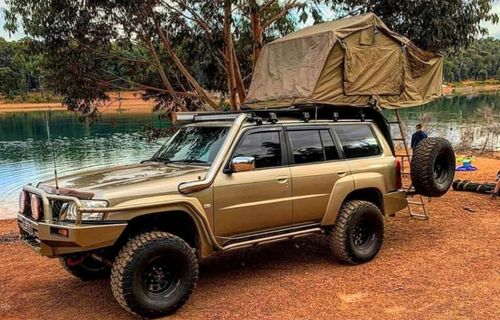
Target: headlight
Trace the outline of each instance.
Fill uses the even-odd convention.
[[[108,206],[108,202],[103,200],[79,200],[84,208],[104,208]],[[65,214],[65,220],[76,220],[77,212],[75,203],[71,202],[67,207]],[[92,221],[93,220],[102,220],[104,213],[100,212],[93,213],[89,213],[83,212],[82,215],[82,220]]]

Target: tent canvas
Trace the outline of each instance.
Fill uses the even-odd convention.
[[[373,13],[357,16],[315,25],[298,31],[265,45],[258,59],[245,105],[250,108],[268,107],[273,108],[300,104],[317,103],[341,106],[364,106],[375,103],[382,107],[391,109],[421,105],[441,96],[443,67],[443,56],[419,49],[408,39],[392,31]]]

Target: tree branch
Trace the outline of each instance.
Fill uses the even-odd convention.
[[[91,80],[95,81],[100,82],[107,85],[126,90],[131,89],[112,83],[119,80],[123,81],[135,86],[138,88],[150,90],[165,93],[171,93],[168,90],[139,83],[133,81],[129,79],[116,75],[111,72],[105,71],[108,74],[113,77],[113,79],[107,80],[97,77],[90,77]],[[175,91],[176,94],[181,96],[200,97],[197,94],[189,92],[183,92]]]
[[[292,9],[299,6],[301,4],[294,0],[286,3],[280,12],[275,16],[263,24],[263,28],[264,30],[266,29],[276,21],[280,19],[284,16]]]
[[[270,6],[276,2],[278,1],[276,0],[270,0],[266,1],[263,5],[261,5],[259,9],[261,14],[265,12],[264,11],[268,9]]]
[[[201,86],[185,67],[178,57],[175,53],[171,45],[170,40],[167,33],[163,32],[159,24],[157,23],[156,27],[162,43],[165,49],[169,54],[177,67],[186,79],[203,98],[206,103],[213,108],[217,108],[217,103],[211,99],[205,91]]]
[[[91,51],[100,56],[104,58],[111,58],[127,62],[143,64],[148,64],[148,65],[152,64],[152,62],[147,60],[130,58],[124,57],[116,54],[106,53],[100,51],[89,46],[84,44],[79,44],[86,49]]]
[[[191,20],[197,22],[200,27],[208,34],[212,37],[211,30],[211,28],[197,12],[187,4],[185,0],[177,0],[176,2],[181,4],[193,17]]]
[[[160,77],[163,83],[166,87],[168,92],[172,97],[176,105],[178,105],[183,111],[187,111],[187,109],[177,95],[167,77],[152,43],[150,38],[146,36],[143,37],[143,38],[150,52],[150,53],[154,60],[158,70],[160,74]]]

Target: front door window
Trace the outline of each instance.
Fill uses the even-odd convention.
[[[248,134],[237,148],[234,153],[233,157],[246,156],[250,156],[255,158],[255,162],[256,168],[264,168],[281,166],[282,162],[281,155],[280,132],[276,131],[271,131],[269,132],[257,132]]]

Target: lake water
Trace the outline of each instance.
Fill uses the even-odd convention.
[[[432,103],[419,107],[404,109],[400,112],[401,116],[404,121],[404,126],[409,141],[417,123],[423,123],[429,136],[437,136],[444,137],[451,141],[455,148],[462,149],[475,149],[487,151],[500,151],[500,92],[489,94],[478,94],[466,96],[446,96]],[[389,119],[394,120],[394,111],[383,111]],[[393,126],[393,136],[400,136],[397,126]]]
[[[153,125],[157,127],[167,127],[168,123],[154,115],[122,113],[106,114],[92,125],[81,123],[75,114],[63,111],[52,111],[50,115],[51,123],[51,137],[55,148],[58,173],[61,176],[78,171],[118,164],[136,163],[150,157],[166,140],[162,139],[150,142],[145,139],[143,133],[145,125]],[[18,112],[12,113],[0,114],[0,213],[6,212],[13,218],[17,205],[17,197],[22,186],[28,183],[33,183],[53,177],[53,161],[51,147],[47,140],[45,116],[48,112],[33,112],[23,113]]]
[[[51,134],[57,153],[56,157],[59,176],[78,171],[118,164],[135,163],[148,158],[164,143],[165,139],[150,142],[144,139],[142,132],[145,126],[166,127],[168,123],[158,119],[156,115],[142,115],[126,113],[106,114],[96,123],[92,125],[81,123],[76,115],[62,111],[51,111]],[[53,170],[51,146],[48,142],[44,117],[45,112],[37,112],[0,114],[0,218],[15,217],[18,193],[23,185],[52,178]],[[500,93],[494,94],[443,98],[431,104],[421,107],[403,110],[401,114],[407,128],[409,138],[416,123],[423,122],[427,124],[427,130],[431,136],[442,136],[447,138],[456,146],[482,148],[500,151]],[[392,117],[392,112],[386,111],[386,115]],[[1,212],[7,212],[7,216],[1,216]]]

